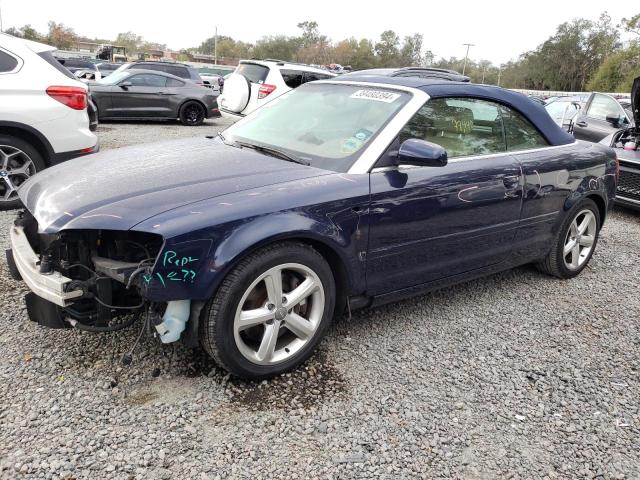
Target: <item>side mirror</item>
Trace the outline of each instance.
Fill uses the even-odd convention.
[[[621,120],[620,116],[615,114],[608,114],[606,117],[606,121],[615,127],[619,127]]]
[[[447,154],[444,148],[437,144],[418,139],[407,139],[402,144],[398,152],[398,164],[422,166],[443,167],[448,163]]]
[[[119,85],[121,88],[126,90],[127,88],[132,86],[132,83],[129,81],[124,81],[119,84]]]

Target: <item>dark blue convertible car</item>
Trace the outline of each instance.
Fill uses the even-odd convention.
[[[397,300],[415,294],[528,263],[562,279],[576,276],[587,266],[615,194],[618,168],[613,150],[602,145],[579,142],[558,127],[541,107],[520,94],[494,87],[436,79],[402,78],[364,74],[310,83],[266,104],[216,137],[182,140],[108,151],[45,170],[24,184],[19,193],[25,207],[11,230],[10,268],[31,290],[26,299],[30,319],[53,328],[73,327],[98,332],[122,328],[140,317],[165,343],[181,340],[192,347],[199,344],[232,374],[257,380],[287,371],[309,357],[335,316],[351,310]]]

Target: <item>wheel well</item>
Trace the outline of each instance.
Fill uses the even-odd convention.
[[[10,135],[21,139],[33,146],[40,154],[44,162],[47,167],[51,166],[50,157],[50,153],[46,147],[38,136],[28,131],[18,127],[6,126],[0,126],[0,134]]]
[[[343,314],[345,310],[350,284],[348,273],[343,261],[340,257],[332,248],[320,241],[315,240],[303,237],[290,237],[274,239],[265,244],[254,246],[238,255],[229,267],[225,275],[226,276],[238,263],[243,258],[257,250],[264,248],[277,243],[290,242],[295,242],[308,245],[315,249],[328,263],[334,276],[336,291],[335,315],[338,316]]]
[[[604,223],[606,216],[607,211],[606,204],[602,197],[600,195],[592,194],[593,195],[589,195],[585,198],[588,198],[593,201],[597,206],[599,211],[600,217],[600,222],[601,226]]]
[[[209,114],[209,113],[206,106],[202,101],[195,99],[186,99],[180,106],[178,110],[179,115],[180,115],[182,110],[185,105],[191,102],[197,103],[201,105],[205,113],[205,118],[208,118]]]
[[[349,290],[349,279],[345,265],[337,253],[332,248],[321,242],[310,239],[290,239],[308,244],[322,255],[329,265],[334,275],[334,279],[336,288],[336,293],[335,316],[341,315],[345,310],[347,298],[347,293]]]

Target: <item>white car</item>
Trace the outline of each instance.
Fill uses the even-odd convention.
[[[54,47],[0,33],[0,210],[19,207],[20,203],[16,189],[31,176],[42,169],[72,158],[94,152],[99,148],[96,135],[90,131],[89,118],[87,110],[87,86],[76,78],[53,57]]]
[[[264,104],[305,83],[317,80],[325,80],[337,76],[323,69],[306,65],[275,60],[241,60],[233,74],[225,80],[222,94],[218,98],[218,104],[222,116],[228,118],[239,119],[250,113]]]
[[[211,89],[215,95],[220,95],[220,83],[221,85],[220,79],[223,78],[219,75],[213,74],[206,74],[200,73],[204,86]]]

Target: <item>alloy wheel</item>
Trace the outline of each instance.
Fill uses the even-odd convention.
[[[8,202],[18,198],[17,191],[18,187],[31,176],[36,173],[35,165],[30,157],[23,151],[13,146],[7,145],[0,145],[0,202]]]
[[[597,221],[595,215],[591,210],[586,209],[581,211],[576,215],[571,223],[565,239],[563,250],[563,258],[566,267],[571,270],[578,270],[588,260],[594,245],[597,233]]]
[[[233,328],[236,345],[241,354],[252,363],[263,365],[272,365],[285,361],[298,353],[314,336],[321,322],[325,305],[324,287],[318,275],[307,266],[295,263],[288,263],[271,268],[259,276],[247,289],[242,297],[236,312]]]
[[[187,106],[185,114],[186,119],[189,124],[196,124],[200,122],[203,116],[202,108],[195,104]]]

